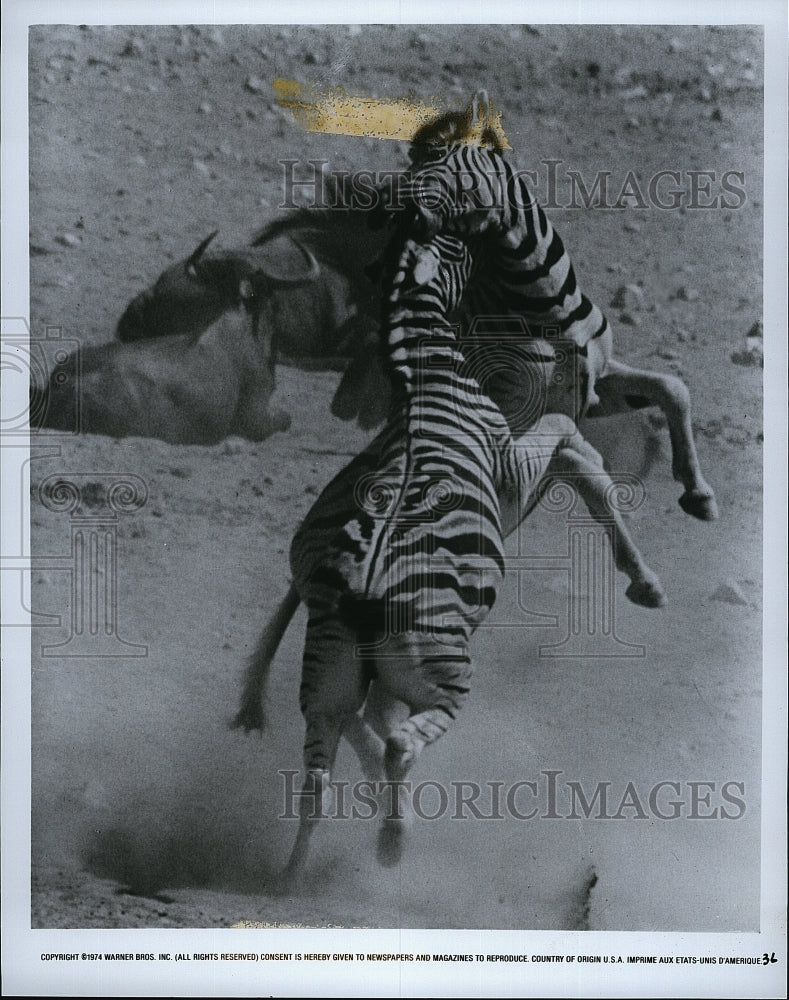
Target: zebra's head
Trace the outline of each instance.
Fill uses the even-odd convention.
[[[474,94],[468,107],[463,112],[449,112],[423,125],[413,136],[408,156],[413,164],[417,165],[427,158],[432,158],[434,148],[444,148],[456,145],[471,145],[490,149],[500,153],[510,147],[500,123],[500,116],[494,113],[486,90],[482,89]]]
[[[410,150],[411,168],[400,191],[407,208],[413,211],[421,238],[428,240],[440,232],[463,238],[493,229],[499,232],[507,222],[503,218],[507,192],[507,175],[503,152],[510,147],[494,113],[486,91],[477,91],[465,112],[451,112],[423,126],[414,136]]]

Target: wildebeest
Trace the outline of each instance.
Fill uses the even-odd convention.
[[[274,290],[290,289],[315,280],[320,270],[310,252],[301,250],[308,266],[286,278],[266,270],[255,253],[238,253],[222,263],[220,284],[224,308],[199,332],[179,332],[170,337],[124,342],[118,340],[74,352],[52,373],[45,387],[31,386],[30,427],[106,434],[115,437],[135,436],[155,437],[176,444],[212,444],[232,434],[259,441],[291,425],[288,414],[270,411],[270,399],[274,388],[275,330],[269,307]]]
[[[388,406],[389,389],[382,365],[378,363],[380,298],[376,284],[367,275],[367,265],[379,256],[387,235],[368,227],[369,213],[348,207],[297,209],[261,229],[248,247],[235,250],[207,250],[216,233],[205,238],[190,257],[165,269],[150,288],[138,294],[128,305],[118,321],[116,336],[123,342],[153,339],[203,331],[232,305],[234,291],[224,278],[238,257],[256,260],[260,266],[280,272],[292,266],[304,246],[317,259],[320,271],[315,280],[296,288],[272,289],[266,307],[274,344],[275,358],[302,368],[345,371],[332,405],[332,412],[343,419],[358,418],[361,427],[370,428],[383,421]],[[329,205],[343,206],[345,197],[340,187],[328,181],[322,196]]]

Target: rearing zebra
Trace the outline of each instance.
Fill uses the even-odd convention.
[[[370,773],[381,764],[388,782],[402,782],[422,750],[446,732],[467,698],[472,671],[468,648],[471,636],[490,611],[504,575],[503,537],[529,512],[531,495],[553,459],[557,473],[587,474],[583,494],[594,515],[610,523],[601,463],[566,416],[550,413],[538,422],[540,445],[528,436],[516,443],[500,411],[469,374],[446,316],[456,307],[474,267],[472,254],[463,242],[442,235],[423,247],[409,239],[390,267],[384,322],[394,386],[393,410],[384,429],[322,492],[293,538],[290,554],[294,585],[262,638],[250,668],[237,724],[249,729],[262,725],[260,697],[274,652],[300,599],[308,608],[300,702],[306,725],[304,759],[306,774],[297,837],[280,887],[285,888],[304,870],[316,818],[315,799],[329,805],[331,772],[340,738],[345,733]],[[661,586],[630,541],[620,519],[612,527],[618,566],[631,576],[632,599],[654,606],[663,602]],[[387,815],[379,837],[379,860],[391,864],[401,855],[405,816]],[[380,719],[386,746],[358,714],[373,683],[379,700],[390,713]],[[397,705],[407,706],[407,717],[394,719]],[[533,364],[553,366],[553,356]]]
[[[340,737],[364,702],[370,680],[409,708],[409,717],[387,736],[384,770],[389,781],[402,781],[421,750],[444,734],[467,698],[471,673],[467,642],[492,606],[505,570],[498,495],[504,484],[515,494],[520,474],[535,478],[544,468],[518,469],[508,426],[495,406],[459,373],[463,361],[445,317],[458,303],[472,266],[471,254],[461,242],[442,236],[425,253],[408,240],[392,277],[386,329],[394,386],[392,417],[375,440],[325,488],[292,540],[291,563],[295,586],[309,609],[300,699],[306,725],[304,749],[305,789],[328,799],[330,775]],[[291,879],[302,869],[312,828],[311,808],[301,810],[299,833],[285,874]],[[403,826],[394,819],[383,827],[379,850],[384,861],[397,859]],[[367,656],[356,655],[360,642],[368,647]]]
[[[480,264],[469,287],[465,310],[467,316],[519,316],[535,337],[557,337],[575,346],[581,371],[582,391],[573,419],[613,414],[652,405],[660,407],[667,418],[673,454],[672,474],[686,489],[678,501],[685,512],[705,521],[718,517],[714,492],[702,475],[693,437],[688,389],[678,377],[632,368],[613,359],[612,329],[602,311],[581,292],[571,261],[558,234],[531,193],[524,178],[504,156],[501,136],[497,133],[486,92],[480,90],[465,113],[448,114],[424,127],[415,135],[411,149],[412,168],[401,192],[421,221],[422,235],[428,238],[439,232],[464,237],[486,234],[479,252]],[[523,409],[515,380],[494,377],[484,386],[511,421],[515,434],[519,432],[516,415]],[[473,366],[473,347],[465,350]]]

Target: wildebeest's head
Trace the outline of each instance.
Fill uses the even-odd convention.
[[[332,413],[346,420],[357,418],[363,428],[375,426],[385,416],[389,389],[387,380],[377,363],[380,293],[375,276],[371,280],[368,265],[378,259],[389,239],[386,229],[370,227],[370,209],[356,203],[347,183],[324,177],[325,187],[316,207],[295,209],[268,222],[245,248],[227,251],[206,251],[214,234],[204,239],[189,258],[166,269],[152,286],[131,300],[116,327],[118,341],[146,340],[184,334],[197,336],[223,313],[237,304],[239,267],[252,268],[257,307],[267,314],[270,334],[279,358],[302,367],[346,371],[332,405]],[[298,290],[287,284],[302,284]]]
[[[151,288],[137,295],[128,305],[117,325],[117,338],[122,341],[132,341],[187,333],[198,335],[228,310],[238,305],[238,288],[245,279],[261,301],[275,290],[312,283],[320,276],[320,268],[312,253],[293,239],[282,241],[274,248],[264,246],[217,252],[207,255],[205,251],[215,236],[215,232],[202,240],[190,257],[165,270]]]

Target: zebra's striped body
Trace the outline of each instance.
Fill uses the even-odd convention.
[[[409,239],[388,278],[391,283],[384,324],[395,395],[390,418],[378,437],[325,488],[294,538],[290,558],[295,582],[266,629],[249,666],[236,725],[262,729],[261,697],[276,648],[300,600],[309,611],[300,703],[306,722],[304,761],[307,774],[301,801],[299,830],[284,877],[285,888],[303,871],[315,822],[330,798],[330,776],[341,734],[346,735],[371,776],[402,782],[421,750],[444,734],[466,700],[472,674],[468,640],[489,611],[504,573],[503,539],[532,509],[531,497],[552,478],[569,480],[611,535],[617,566],[632,578],[627,594],[635,603],[657,608],[665,599],[658,580],[643,562],[618,515],[606,502],[612,484],[597,453],[585,443],[573,422],[606,381],[611,400],[610,331],[602,315],[579,292],[563,247],[537,206],[515,219],[480,210],[473,201],[446,218],[422,216],[422,247]],[[499,317],[517,301],[517,308],[544,320],[589,361],[583,405],[568,406],[579,372],[567,369],[569,394],[549,387],[560,364],[553,342],[529,339],[531,351],[518,350],[529,387],[541,387],[526,410],[537,434],[512,440],[511,424],[474,379],[474,365],[462,355],[446,317],[457,307],[466,283],[477,289],[473,302],[490,302],[488,313]],[[400,856],[404,816],[389,815],[380,834],[379,859],[390,863]],[[366,712],[375,701],[381,713],[374,732],[358,713],[367,698]],[[511,376],[496,404],[523,390]],[[640,392],[631,379],[619,392]],[[529,280],[522,280],[525,259]]]
[[[415,136],[411,151],[412,169],[403,192],[417,215],[423,236],[447,233],[477,242],[481,264],[469,286],[465,307],[466,324],[470,317],[516,316],[526,324],[530,337],[545,337],[568,344],[577,364],[576,379],[581,393],[551,393],[546,412],[561,411],[576,420],[658,404],[667,416],[672,444],[674,477],[686,487],[679,502],[685,511],[707,521],[718,517],[714,494],[702,475],[693,440],[688,389],[678,377],[633,369],[613,359],[613,332],[603,312],[580,290],[570,257],[539,204],[533,198],[523,175],[506,159],[489,124],[490,109],[485,92],[479,92],[465,115],[448,116],[433,125],[428,124]],[[508,417],[523,410],[516,379],[493,375],[484,387]],[[510,418],[515,433],[522,431]]]
[[[412,148],[413,169],[408,186],[426,233],[445,232],[480,242],[480,234],[485,234],[479,267],[463,304],[463,329],[468,330],[474,318],[487,317],[485,329],[495,331],[498,317],[517,316],[531,337],[562,341],[574,351],[580,392],[562,397],[554,392],[548,402],[549,411],[559,410],[577,421],[597,402],[588,349],[593,340],[597,355],[611,356],[613,333],[604,313],[581,291],[569,253],[524,179],[500,151],[460,139],[448,145],[429,141],[430,135],[422,135]],[[519,412],[518,386],[493,373],[485,387],[506,414]],[[511,337],[506,347],[517,363],[518,344]]]
[[[522,317],[534,338],[547,334],[569,340],[582,349],[592,340],[603,336],[611,329],[603,312],[581,291],[571,259],[560,237],[523,179],[502,154],[461,142],[453,147],[428,147],[417,161],[419,167],[410,183],[425,225],[461,236],[489,232],[465,309],[495,317],[504,311]],[[456,178],[456,198],[448,189],[438,213],[427,207],[436,196],[435,184],[444,190],[444,174]],[[472,185],[466,180],[469,176],[484,179]],[[475,207],[478,199],[486,208]]]
[[[472,632],[488,614],[505,571],[498,495],[519,492],[519,476],[536,482],[545,466],[519,467],[508,425],[499,411],[462,372],[463,360],[445,316],[457,305],[472,267],[472,257],[462,242],[441,236],[426,250],[408,240],[394,272],[384,320],[395,391],[390,419],[376,439],[327,486],[295,535],[291,549],[291,565],[297,589],[308,607],[309,621],[300,700],[307,724],[304,761],[308,770],[330,768],[343,720],[335,705],[337,689],[348,693],[336,674],[336,646],[343,638],[377,644],[373,662],[356,661],[357,689],[363,700],[365,670],[371,670],[414,713],[394,742],[408,744],[409,757],[442,733],[466,697],[470,667],[467,648]],[[345,715],[356,712],[362,700],[344,703]],[[430,662],[428,683],[421,668]],[[431,278],[421,281],[426,267]]]
[[[491,608],[504,568],[498,496],[516,490],[523,471],[517,466],[510,430],[500,411],[463,372],[464,361],[445,316],[456,307],[472,266],[470,254],[459,241],[440,236],[422,256],[440,255],[440,268],[428,286],[417,285],[411,247],[394,278],[387,325],[388,351],[396,385],[392,417],[377,438],[328,485],[297,532],[291,550],[291,565],[297,585],[310,604],[332,607],[341,598],[345,608],[367,606],[367,617],[386,614],[404,630],[429,633],[453,644],[463,644]],[[387,627],[382,617],[378,629]]]
[[[407,717],[388,727],[383,758],[388,781],[402,781],[422,749],[444,734],[467,698],[472,670],[467,643],[489,612],[505,573],[500,498],[511,511],[525,509],[526,498],[542,477],[563,434],[550,446],[517,449],[503,414],[467,375],[447,314],[457,306],[474,263],[462,241],[438,236],[426,249],[408,240],[392,274],[384,321],[395,389],[391,416],[380,435],[325,488],[294,537],[290,554],[295,587],[309,610],[300,699],[306,725],[304,760],[307,776],[305,790],[324,798],[341,733],[371,746],[377,738],[357,716],[372,680],[391,705],[407,705]],[[301,811],[299,831],[286,874],[288,884],[303,868],[314,823],[312,802]],[[390,864],[400,856],[404,817],[395,814],[384,821],[378,856]],[[557,425],[558,432],[573,432],[569,421]]]

